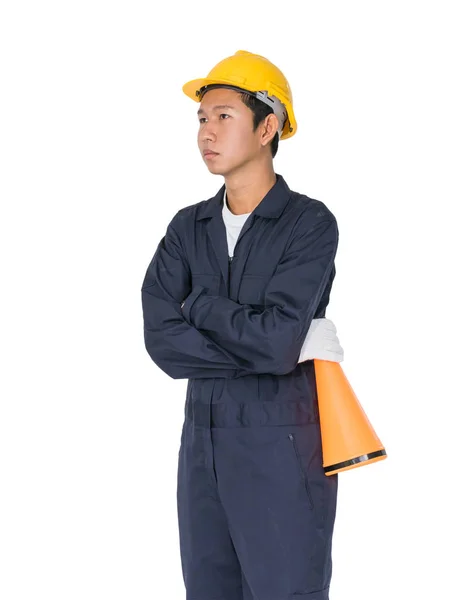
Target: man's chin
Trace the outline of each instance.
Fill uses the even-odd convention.
[[[221,165],[214,164],[210,163],[206,163],[206,165],[210,173],[211,172],[213,174],[217,174],[222,175],[225,170],[223,166]]]

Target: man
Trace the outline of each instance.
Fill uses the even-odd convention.
[[[328,600],[332,568],[331,550],[339,475],[324,475],[313,357],[341,362],[343,354],[333,323],[324,317],[335,272],[334,261],[338,243],[337,220],[324,203],[290,190],[282,176],[274,172],[273,163],[278,141],[294,135],[296,127],[289,84],[279,69],[262,56],[241,51],[217,64],[206,78],[185,83],[183,91],[199,103],[198,147],[210,172],[224,177],[225,183],[213,198],[180,209],[169,224],[149,266],[142,287],[145,345],[153,361],[172,378],[189,378],[179,457],[177,494],[181,557],[187,600]]]

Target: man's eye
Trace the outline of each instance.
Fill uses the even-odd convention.
[[[202,117],[198,119],[199,123],[202,123],[205,119],[205,117]],[[228,117],[231,116],[225,113],[222,113],[218,116],[224,116]]]

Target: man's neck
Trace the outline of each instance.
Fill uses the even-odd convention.
[[[274,169],[266,169],[254,170],[252,169],[250,173],[235,173],[225,178],[226,194],[226,200],[230,211],[234,214],[244,214],[252,212],[263,199],[276,182],[276,177]]]

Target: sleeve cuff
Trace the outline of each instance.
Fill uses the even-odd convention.
[[[186,321],[191,325],[193,325],[191,318],[191,310],[194,303],[199,296],[203,293],[205,289],[203,286],[197,285],[187,297],[184,302],[182,309],[182,314]]]

